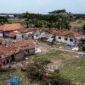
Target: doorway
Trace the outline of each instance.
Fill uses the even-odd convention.
[[[13,55],[11,57],[13,62],[14,60],[15,62],[15,56]]]

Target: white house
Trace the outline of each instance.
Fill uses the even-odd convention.
[[[56,36],[56,41],[68,44],[69,45],[75,45],[77,41],[77,39],[71,37],[65,36]]]
[[[75,45],[79,43],[79,38],[80,34],[76,32],[64,31],[57,30],[53,30],[52,33],[54,36],[55,34],[55,40],[59,42],[66,43],[66,44],[74,46]]]

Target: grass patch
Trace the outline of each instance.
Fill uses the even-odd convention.
[[[76,58],[66,61],[65,62],[65,66],[69,66],[67,65],[74,66],[85,66],[85,57],[78,57],[80,58]]]
[[[41,55],[37,55],[33,58],[40,61],[45,61],[50,60],[48,61],[56,60],[60,60],[61,59],[64,66],[61,70],[60,73],[61,75],[68,79],[73,80],[85,80],[85,57],[75,58],[76,55],[71,53],[62,51],[58,51],[52,50],[53,51],[49,51],[48,53]]]
[[[40,55],[36,55],[34,56],[34,60],[40,60],[41,61],[50,60],[48,61],[56,59],[60,59],[64,61],[65,60],[67,60],[73,57],[68,53],[63,51],[58,51],[52,50],[48,52],[48,53]]]
[[[75,58],[76,59],[72,59],[68,61],[66,61],[64,66],[62,70],[61,69],[61,73],[63,76],[72,80],[85,80],[85,57],[81,57],[77,59]]]
[[[63,68],[62,72],[61,70],[61,75],[65,77],[66,78],[67,78],[71,80],[85,80],[85,68],[81,67],[80,68],[74,67],[65,67],[67,68]]]

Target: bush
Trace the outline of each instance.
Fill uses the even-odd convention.
[[[39,62],[38,61],[28,65],[28,67],[27,67],[27,77],[33,81],[39,81],[40,83],[39,85],[48,85],[51,84],[51,85],[71,85],[70,80],[66,79],[63,78],[63,77],[60,75],[60,70],[55,70],[54,72],[50,73],[45,70],[45,67],[47,65],[48,62],[44,62],[43,64],[42,62]],[[46,63],[46,64],[45,64]]]
[[[8,72],[10,70],[6,67],[0,67],[0,72]]]
[[[11,68],[3,66],[4,67],[0,67],[0,72],[15,72],[16,70],[16,68]]]
[[[45,73],[44,67],[41,65],[38,64],[40,63],[34,63],[36,64],[32,64],[28,65],[27,70],[27,76],[31,79],[35,81],[36,79],[37,81],[40,80],[38,81],[42,80]]]

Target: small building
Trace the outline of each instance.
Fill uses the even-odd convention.
[[[20,29],[19,31],[22,36],[22,38],[27,39],[33,39],[34,38],[34,34],[38,31],[37,30],[36,28],[23,28],[25,29]]]
[[[13,61],[18,61],[22,60],[27,56],[35,54],[35,46],[32,40],[18,40],[20,41],[12,42],[11,42],[6,45],[1,45],[0,48],[0,62],[5,63],[5,64],[9,63]]]
[[[11,37],[9,35],[12,35],[13,38],[15,36],[15,32],[13,31],[17,31],[24,28],[20,23],[11,23],[13,24],[8,24],[0,25],[0,36],[6,37],[4,38]],[[10,33],[11,31],[11,34]]]
[[[69,45],[73,46],[77,44],[78,44],[80,39],[79,38],[81,35],[79,33],[75,32],[67,31],[53,30],[51,32],[54,36],[55,34],[55,41],[61,42]]]

